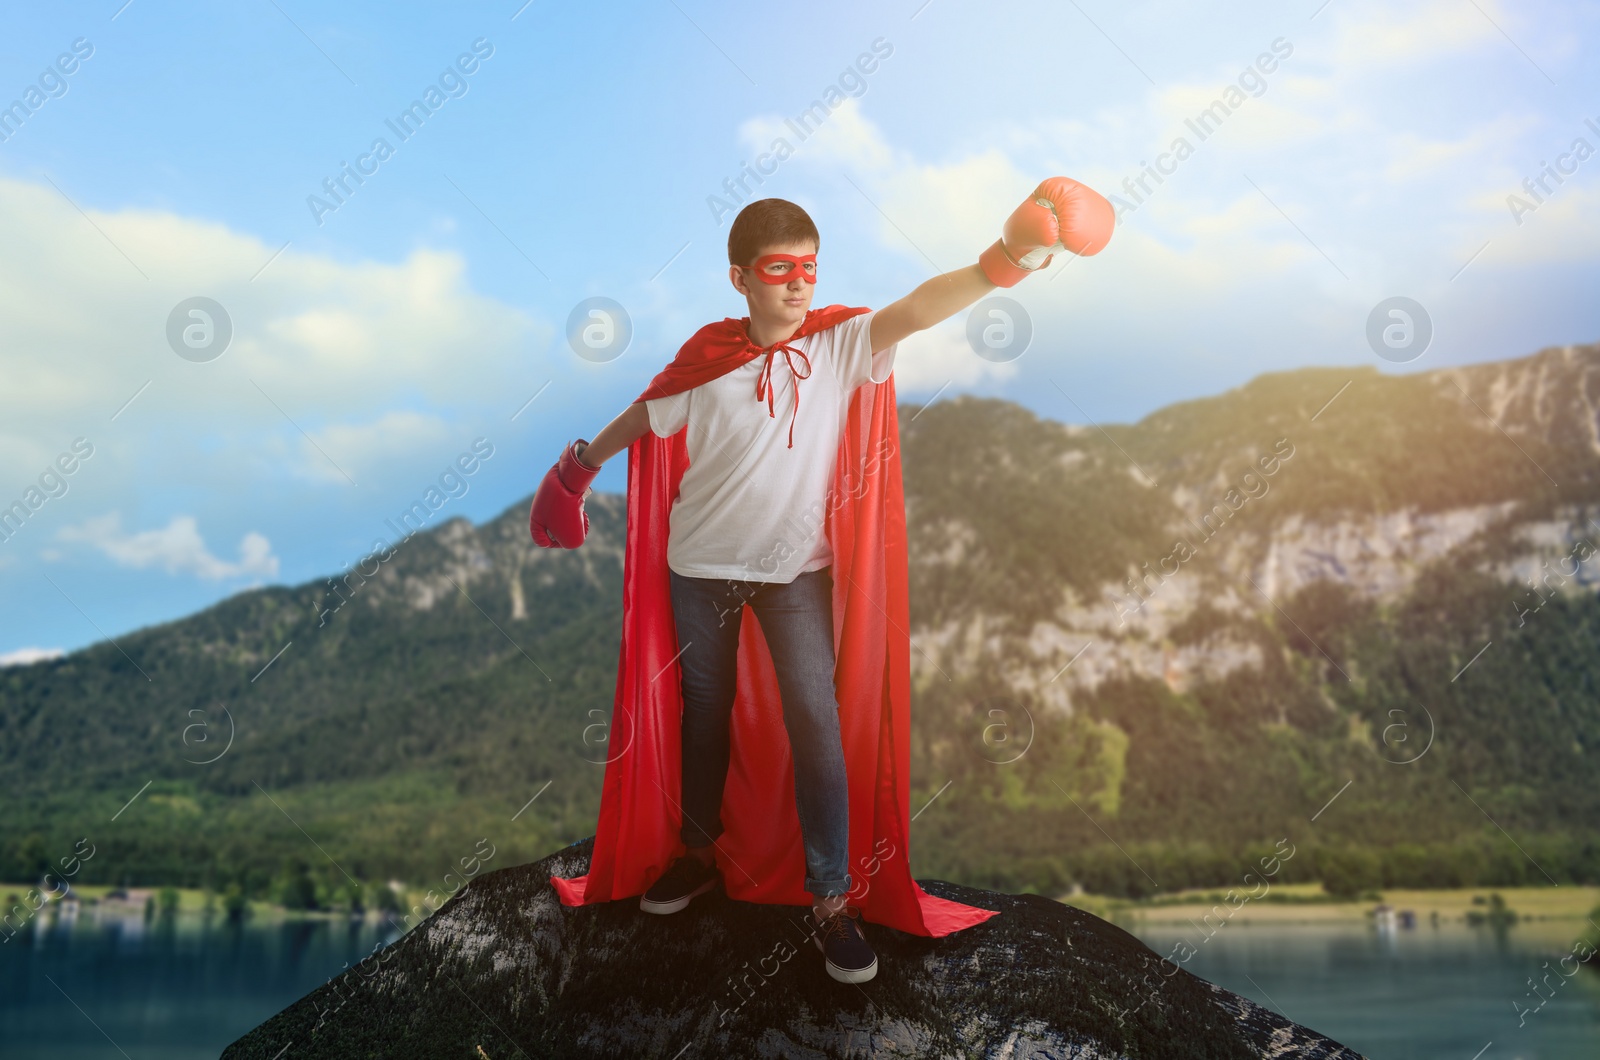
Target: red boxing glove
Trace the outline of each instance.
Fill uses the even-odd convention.
[[[533,499],[530,512],[530,535],[539,547],[576,548],[582,544],[589,530],[589,519],[583,507],[583,497],[600,469],[587,466],[575,454],[576,443],[590,444],[584,438],[567,446],[557,461],[545,475]]]
[[[981,254],[978,263],[991,282],[1000,287],[1012,287],[1028,274],[1049,265],[1055,251],[1064,249],[1082,256],[1094,255],[1108,243],[1115,226],[1115,212],[1109,201],[1094,190],[1070,178],[1055,176],[1040,183],[1031,196],[1010,215],[1003,228],[1003,236]]]

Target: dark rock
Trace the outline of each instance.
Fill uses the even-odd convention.
[[[297,1002],[227,1048],[223,1060],[393,1057],[438,1058],[803,1057],[819,1060],[862,1056],[1044,1058],[1286,1058],[1362,1060],[1358,1053],[1180,969],[1163,978],[1158,955],[1128,933],[1090,914],[1039,896],[1002,894],[931,880],[919,881],[929,893],[1002,912],[1000,916],[942,939],[921,938],[869,923],[865,930],[880,959],[877,977],[857,987],[829,979],[806,929],[806,908],[733,902],[716,890],[673,917],[644,914],[631,899],[573,909],[561,905],[547,878],[587,872],[592,837],[539,861],[478,876],[406,937]]]

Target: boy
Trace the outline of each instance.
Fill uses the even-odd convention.
[[[849,900],[866,880],[848,872],[852,814],[876,832],[869,877],[888,859],[896,868],[873,884],[874,919],[923,934],[945,934],[993,914],[928,896],[910,881],[905,852],[905,738],[909,697],[892,658],[884,669],[884,643],[904,637],[903,622],[869,624],[871,609],[903,602],[904,538],[891,376],[897,343],[1050,263],[1054,250],[1096,254],[1110,237],[1115,217],[1106,199],[1077,182],[1059,176],[1043,182],[1006,222],[1003,236],[971,266],[934,278],[879,312],[841,306],[811,310],[821,237],[803,209],[782,199],[760,199],[741,210],[729,233],[730,282],[746,300],[751,315],[703,327],[636,401],[589,442],[572,442],[542,481],[530,512],[530,532],[541,547],[578,547],[589,530],[582,497],[606,458],[630,449],[628,603],[654,590],[657,610],[670,610],[675,657],[632,664],[664,678],[674,658],[680,666],[679,789],[675,837],[628,817],[649,794],[640,775],[675,802],[652,768],[675,751],[657,716],[673,706],[636,677],[620,673],[612,740],[626,728],[626,767],[610,762],[591,872],[577,880],[552,879],[567,904],[632,894],[649,846],[682,843],[686,851],[654,878],[639,900],[645,912],[675,913],[722,879],[754,900],[779,901],[784,893],[751,875],[745,863],[781,871],[784,841],[755,834],[782,831],[770,777],[790,763],[808,895],[827,972],[842,983],[870,980],[878,965]],[[771,739],[758,733],[763,678],[775,678],[787,740],[783,757],[766,755]],[[623,667],[650,636],[649,618],[625,616]],[[860,440],[875,434],[885,458],[842,481],[839,470],[860,464]],[[647,574],[635,585],[632,568],[660,557],[661,511],[667,507],[664,580]],[[835,597],[858,602],[846,625],[836,658]],[[739,748],[738,798],[727,790],[732,745]],[[741,637],[746,602],[760,627],[761,654],[753,626]],[[748,882],[719,873],[714,847]],[[893,785],[866,774],[886,762]],[[663,453],[654,439],[672,439],[679,447]]]

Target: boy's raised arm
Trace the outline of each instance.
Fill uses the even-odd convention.
[[[1029,273],[1048,266],[1055,252],[1063,249],[1085,257],[1096,253],[1108,243],[1115,225],[1115,211],[1104,197],[1079,182],[1060,176],[1044,180],[1005,222],[1002,237],[982,253],[977,264],[932,278],[873,316],[870,335],[872,353],[881,352],[915,332],[926,329],[973,303],[995,286],[1012,287]]]
[[[978,264],[939,275],[922,283],[910,293],[878,311],[871,321],[870,332],[871,351],[875,354],[897,343],[911,334],[934,325],[975,302],[995,286]]]

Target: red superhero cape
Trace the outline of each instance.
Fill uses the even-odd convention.
[[[866,920],[917,935],[939,937],[984,921],[996,912],[929,895],[912,879],[908,846],[910,687],[906,534],[893,375],[884,384],[864,383],[852,395],[823,526],[832,550],[835,679],[848,781],[850,899]],[[647,430],[629,449],[622,641],[599,820],[588,874],[550,880],[563,903],[573,906],[640,895],[685,850],[680,838],[681,690],[666,552],[670,510],[688,461],[685,429],[665,440]],[[721,810],[725,832],[716,840],[717,860],[728,896],[736,900],[810,907],[788,739],[773,664],[754,610],[742,609],[729,770]],[[698,330],[637,401],[688,390],[771,351],[750,343],[747,318],[728,318]],[[836,305],[809,311],[792,340],[824,329],[869,309]]]

